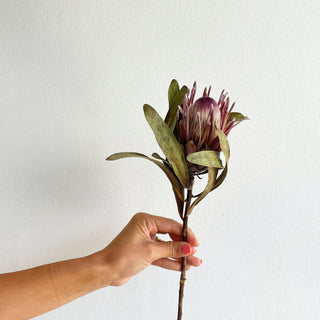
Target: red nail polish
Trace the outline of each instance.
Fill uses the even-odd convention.
[[[182,253],[185,254],[190,254],[192,251],[192,249],[190,245],[186,244],[182,246]]]

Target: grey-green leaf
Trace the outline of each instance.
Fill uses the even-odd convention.
[[[227,163],[230,157],[230,149],[228,140],[225,134],[221,129],[217,129],[218,137],[219,137],[220,147],[225,157]]]
[[[168,91],[169,109],[165,119],[165,121],[171,130],[173,131],[177,120],[178,108],[178,106],[183,102],[184,96],[188,93],[188,89],[185,85],[180,89],[179,90],[179,85],[177,81],[173,79],[170,84]]]
[[[176,79],[173,79],[170,84],[169,86],[168,93],[168,97],[169,103],[173,100],[175,96],[179,91],[180,90],[179,85]]]
[[[198,152],[192,153],[187,156],[187,160],[192,163],[203,166],[209,167],[213,167],[221,169],[223,166],[221,161],[219,157],[219,153],[215,151],[211,150],[204,150]]]
[[[222,130],[219,129],[217,130],[221,149],[224,154],[226,160],[226,164],[224,169],[216,180],[214,187],[214,189],[215,189],[221,185],[225,179],[227,175],[228,171],[228,163],[230,156],[230,149],[227,137],[226,136]]]
[[[189,208],[188,213],[189,216],[195,206],[209,194],[215,188],[215,184],[217,175],[217,169],[213,167],[209,168],[208,169],[208,181],[206,186],[204,190],[199,196],[191,205]]]
[[[162,119],[156,111],[156,110],[146,104],[143,106],[146,119],[149,124],[162,151],[168,160],[172,167],[175,174],[185,188],[189,188],[188,170],[183,151],[180,145],[177,140],[168,126]]]
[[[228,165],[227,163],[224,169],[216,180],[215,182],[214,189],[218,188],[223,182],[225,179],[227,175],[228,171]]]
[[[228,120],[235,119],[236,121],[240,121],[245,119],[246,117],[242,114],[238,112],[231,112],[229,115]]]
[[[184,199],[181,199],[180,195],[181,193],[182,197],[184,196],[184,189],[180,183],[181,188],[180,193],[180,194],[175,192],[174,192],[176,200],[178,211],[181,218],[182,220],[183,218],[184,201]]]
[[[112,161],[121,159],[126,158],[134,157],[139,158],[147,158],[148,160],[148,157],[143,154],[134,152],[121,152],[113,154],[106,158],[107,161]]]

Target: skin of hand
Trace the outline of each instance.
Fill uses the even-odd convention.
[[[188,242],[181,242],[182,225],[172,219],[168,219],[143,213],[137,213],[123,230],[101,253],[107,263],[110,262],[110,272],[107,274],[112,277],[109,281],[110,284],[115,286],[122,285],[134,275],[141,271],[151,264],[164,268],[177,271],[181,270],[181,258],[185,256],[189,256],[187,260],[187,270],[192,266],[200,266],[202,262],[201,259],[194,257],[195,249],[199,244],[193,232],[189,228],[187,234]],[[168,233],[173,241],[155,241],[157,233],[164,234]]]
[[[200,245],[192,231],[188,228],[188,243],[181,241],[182,225],[173,220],[138,212],[121,232],[106,248],[88,256],[49,264],[30,269],[0,275],[0,319],[11,320],[23,320],[31,318],[56,308],[98,289],[111,285],[116,286],[123,285],[133,276],[141,271],[151,264],[172,270],[181,270],[181,257],[187,256],[187,270],[192,266],[199,266],[203,261],[193,256],[195,252],[194,247]],[[158,233],[169,234],[173,241],[157,241],[156,237]]]

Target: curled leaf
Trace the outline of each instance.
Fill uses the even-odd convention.
[[[228,140],[225,134],[221,129],[217,129],[218,137],[219,137],[220,147],[225,157],[226,161],[227,163],[230,157],[230,149]]]
[[[222,184],[226,177],[228,172],[228,164],[226,164],[224,169],[216,180],[215,183],[213,190],[214,189],[218,188],[221,184]]]
[[[189,208],[188,213],[188,215],[190,215],[194,207],[210,193],[215,188],[215,184],[217,175],[217,169],[213,167],[209,167],[211,168],[208,168],[208,181],[206,186],[204,190],[198,197],[191,205]]]
[[[226,164],[224,169],[216,180],[214,187],[214,189],[215,189],[221,185],[225,179],[227,175],[228,171],[228,163],[230,156],[230,149],[227,137],[226,136],[222,130],[218,129],[218,135],[220,143],[220,147],[222,151],[224,154],[226,160]]]

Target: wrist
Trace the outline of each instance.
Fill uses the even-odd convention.
[[[112,275],[111,268],[108,262],[103,253],[103,251],[100,251],[84,258],[88,260],[88,261],[91,267],[90,267],[93,279],[95,282],[98,288],[103,288],[108,286],[111,285],[112,281]]]

